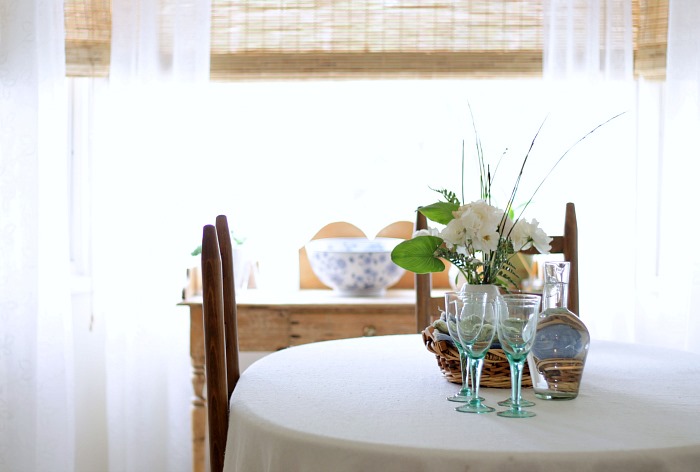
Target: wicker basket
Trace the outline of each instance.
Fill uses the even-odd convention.
[[[433,335],[435,328],[429,325],[422,333],[423,340],[427,349],[436,356],[439,368],[447,380],[453,383],[461,384],[462,380],[458,350],[452,342],[438,339]],[[510,373],[510,367],[506,355],[502,349],[490,349],[485,357],[480,380],[480,387],[501,388],[511,388]],[[522,388],[532,388],[532,382],[529,372],[528,364],[525,363],[522,379]]]

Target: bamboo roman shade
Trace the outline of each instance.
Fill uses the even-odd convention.
[[[542,72],[543,22],[543,0],[211,0],[211,79],[218,80],[295,78],[468,77],[500,78],[541,76]],[[71,76],[108,76],[111,34],[111,0],[65,0],[67,74]],[[668,0],[632,0],[636,75],[652,79],[662,79],[665,75],[666,39],[668,16]],[[162,1],[165,12],[169,0]]]
[[[422,0],[349,0],[327,1],[303,0],[276,2],[261,0],[213,0],[211,60],[211,75],[213,79],[231,79],[251,77],[374,77],[397,76],[422,77],[447,76],[538,76],[542,69],[541,1],[509,0],[468,1]]]
[[[668,0],[636,0],[633,4],[634,54],[634,69],[635,75],[650,79],[664,80],[666,73],[666,59],[668,24]]]
[[[66,71],[68,76],[107,76],[109,71],[111,35],[111,0],[64,0],[65,33]]]

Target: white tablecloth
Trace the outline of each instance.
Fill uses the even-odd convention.
[[[578,399],[557,402],[535,399],[531,390],[523,390],[524,398],[536,401],[535,417],[524,419],[499,418],[495,413],[477,415],[454,412],[455,403],[445,400],[458,389],[440,375],[434,356],[425,349],[418,334],[322,342],[286,349],[261,359],[245,371],[233,394],[225,470],[243,472],[335,472],[354,471],[408,472],[505,471],[700,471],[700,364],[689,354],[608,342],[592,342],[581,389]],[[487,404],[502,410],[496,403],[508,397],[510,390],[481,389]]]

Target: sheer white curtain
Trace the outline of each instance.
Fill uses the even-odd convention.
[[[663,122],[661,137],[662,151],[659,168],[659,204],[658,261],[655,267],[658,282],[652,293],[658,308],[656,312],[644,310],[638,335],[662,342],[674,341],[678,346],[700,353],[700,258],[693,245],[700,226],[695,210],[696,202],[695,191],[700,173],[700,154],[696,139],[700,131],[700,27],[700,3],[693,0],[671,0],[669,4],[669,18],[667,64],[667,79],[664,87]]]
[[[700,5],[695,0],[670,0],[669,5],[668,42],[666,72],[666,81],[659,83],[638,82],[637,102],[638,106],[637,153],[636,230],[632,244],[636,247],[634,316],[626,326],[633,340],[644,343],[670,346],[700,353],[700,260],[692,242],[700,227],[694,213],[695,201],[694,192],[700,167],[695,139],[700,130],[700,32],[697,27],[700,22]]]
[[[115,471],[138,470],[184,471],[191,469],[190,404],[192,396],[189,365],[189,314],[185,308],[177,306],[191,252],[202,238],[197,229],[217,216],[212,212],[204,222],[187,208],[197,183],[191,180],[198,167],[199,144],[207,138],[200,130],[203,113],[197,108],[201,84],[208,80],[209,1],[112,0],[113,25],[111,71],[108,82],[99,84],[95,91],[93,181],[95,313],[106,321],[107,377],[107,400],[109,431],[109,469]]]
[[[624,0],[545,0],[544,5],[544,18],[545,40],[543,63],[545,77],[552,78],[594,80],[602,78],[607,79],[632,79],[633,66],[632,45],[632,19],[631,2]]]
[[[698,169],[697,151],[691,141],[700,130],[698,92],[700,88],[700,35],[696,26],[700,20],[698,3],[691,0],[671,0],[669,12],[667,81],[654,83],[632,78],[631,8],[629,2],[618,0],[583,1],[579,0],[551,1],[546,3],[545,16],[546,23],[544,73],[565,104],[578,104],[582,110],[613,104],[627,114],[620,119],[626,124],[615,129],[618,150],[587,157],[586,167],[597,170],[586,181],[590,191],[579,193],[576,201],[579,212],[581,312],[596,337],[670,346],[698,352],[700,294],[697,252],[689,241],[699,228],[693,214],[694,200],[692,194]],[[615,248],[611,247],[613,234],[626,235]]]
[[[74,471],[75,443],[75,416],[72,345],[72,333],[68,233],[65,74],[62,1],[27,0],[21,2],[0,0],[0,469],[22,471]]]
[[[584,146],[578,154],[567,158],[568,162],[553,174],[553,179],[560,183],[558,191],[576,204],[579,223],[579,259],[580,311],[594,337],[633,341],[635,273],[636,262],[634,258],[637,160],[635,127],[637,123],[636,85],[632,77],[632,27],[630,2],[622,0],[552,0],[545,2],[544,79],[552,92],[552,102],[555,108],[568,110],[567,116],[575,127],[579,121],[592,121],[595,116],[599,122],[618,113],[625,113],[592,136],[588,147]]]

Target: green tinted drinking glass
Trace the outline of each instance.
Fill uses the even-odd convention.
[[[535,416],[533,412],[523,409],[521,402],[521,383],[524,364],[534,342],[541,300],[540,295],[510,294],[502,295],[502,303],[497,311],[497,331],[499,340],[509,362],[511,373],[511,382],[512,386],[510,408],[496,413],[500,416],[515,418],[521,418]]]
[[[455,302],[457,307],[457,329],[460,340],[469,360],[470,371],[469,376],[471,385],[472,397],[467,403],[456,408],[458,412],[473,413],[487,413],[495,411],[495,409],[483,403],[483,399],[479,397],[479,385],[485,356],[492,343],[496,330],[495,302],[487,302],[487,297],[485,293],[466,293],[459,301]]]

